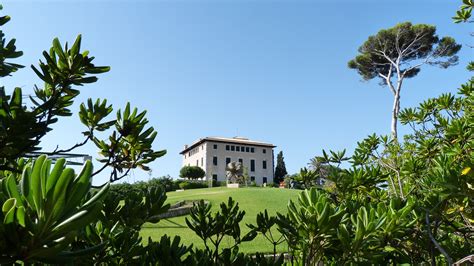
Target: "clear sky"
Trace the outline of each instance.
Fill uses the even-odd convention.
[[[167,149],[168,153],[151,165],[153,177],[169,174],[176,178],[183,161],[179,153],[184,145],[206,136],[241,136],[272,143],[278,146],[275,153],[283,149],[288,172],[293,173],[306,166],[310,159],[325,149],[339,150],[345,148],[351,153],[357,142],[371,133],[386,134],[390,133],[390,116],[392,97],[388,89],[378,85],[378,81],[362,82],[356,72],[347,68],[347,61],[356,55],[357,49],[369,35],[400,22],[426,23],[436,25],[440,36],[450,35],[464,45],[460,53],[461,61],[459,65],[446,70],[425,66],[417,77],[405,83],[402,93],[402,107],[413,106],[425,99],[446,92],[453,92],[471,76],[465,69],[468,60],[473,58],[474,50],[465,47],[474,40],[468,36],[473,26],[454,24],[451,19],[461,1],[443,0],[405,0],[391,1],[379,0],[311,1],[285,0],[279,1],[233,0],[211,1],[16,1],[5,1],[3,13],[12,16],[12,20],[5,28],[6,38],[17,37],[17,46],[26,54],[17,62],[27,66],[38,61],[43,50],[49,49],[53,37],[59,37],[62,42],[73,42],[77,34],[83,34],[83,46],[96,56],[96,65],[111,65],[111,72],[100,76],[98,83],[81,88],[82,93],[76,103],[82,102],[89,98],[107,98],[117,109],[124,106],[127,101],[141,110],[147,109],[150,124],[159,132],[154,147],[158,149]],[[62,147],[70,146],[83,139],[80,132],[84,130],[76,115],[60,120],[42,144],[49,151],[58,144]],[[15,86],[22,86],[26,93],[31,93],[34,83],[41,84],[29,67],[2,81],[10,91]],[[126,181],[131,182],[151,178],[147,173],[137,170]],[[76,151],[96,155],[96,148],[92,145]],[[107,177],[102,176],[96,182],[104,181]],[[78,110],[78,103],[72,109]]]

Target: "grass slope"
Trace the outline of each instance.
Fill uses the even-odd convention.
[[[255,224],[257,214],[267,208],[269,215],[274,215],[278,212],[286,214],[288,201],[291,199],[296,200],[299,190],[294,190],[274,188],[248,188],[230,189],[225,187],[201,189],[196,189],[179,192],[169,192],[167,202],[172,204],[182,200],[194,200],[203,199],[212,203],[212,209],[214,212],[220,209],[219,206],[221,202],[227,202],[228,197],[232,197],[235,201],[239,203],[240,210],[245,210],[246,213],[243,220],[240,225],[243,234],[249,231],[246,225],[248,223]],[[197,237],[193,231],[188,228],[185,222],[185,216],[162,220],[156,224],[147,223],[142,227],[141,234],[145,241],[150,237],[157,242],[162,235],[166,234],[170,236],[179,235],[185,244],[203,248],[204,246],[201,239]],[[240,251],[248,253],[264,252],[269,253],[273,251],[273,247],[263,236],[259,235],[254,241],[243,243],[240,247]],[[286,250],[285,246],[281,245],[277,248],[280,252]],[[228,246],[232,243],[229,239],[227,241]],[[275,229],[274,231],[279,237],[279,233]],[[225,245],[226,240],[222,241]]]

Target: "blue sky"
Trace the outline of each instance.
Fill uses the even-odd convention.
[[[11,15],[13,20],[5,27],[6,38],[17,37],[17,46],[26,54],[17,62],[27,66],[38,61],[43,50],[49,49],[53,37],[59,37],[62,42],[73,42],[77,34],[83,34],[83,46],[96,56],[96,65],[111,65],[111,72],[101,76],[98,83],[81,88],[82,93],[73,109],[88,98],[106,98],[118,109],[128,102],[142,110],[147,109],[149,122],[158,132],[154,148],[167,149],[168,154],[152,164],[152,177],[169,174],[176,177],[182,162],[179,152],[183,145],[205,136],[241,136],[277,144],[276,152],[283,150],[288,171],[294,173],[304,166],[323,149],[347,149],[351,152],[359,140],[372,133],[389,134],[392,97],[387,88],[379,86],[377,81],[363,82],[356,72],[347,68],[347,61],[356,55],[357,49],[370,34],[404,21],[437,25],[439,36],[450,35],[465,46],[460,53],[461,61],[459,65],[446,70],[425,66],[417,77],[405,83],[402,93],[402,107],[413,106],[425,99],[446,92],[453,92],[471,76],[464,68],[474,53],[466,44],[472,43],[469,25],[454,24],[451,19],[460,1],[437,0],[361,1],[250,1],[229,0],[216,1],[26,1],[5,1],[3,13]],[[61,120],[42,143],[46,150],[51,150],[58,144],[62,147],[70,146],[82,139],[81,133],[83,129],[76,115]],[[10,92],[14,85],[22,87],[26,93],[31,93],[33,85],[41,83],[28,66],[3,81]],[[148,180],[150,175],[137,169],[126,181]],[[96,148],[92,145],[76,151],[96,155]],[[96,182],[104,181],[107,177],[102,175]]]

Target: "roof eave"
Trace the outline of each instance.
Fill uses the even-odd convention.
[[[228,141],[224,140],[214,139],[203,138],[191,145],[187,148],[180,152],[179,154],[183,155],[190,150],[201,144],[206,141],[215,142],[225,143],[234,144],[248,145],[273,148],[278,147],[272,144],[254,143],[243,143]]]

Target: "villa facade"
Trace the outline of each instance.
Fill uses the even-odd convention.
[[[250,140],[246,138],[238,137],[231,138],[215,137],[206,137],[198,140],[190,145],[185,145],[183,150],[179,153],[183,156],[183,166],[200,166],[206,173],[206,180],[226,181],[226,165],[231,162],[240,162],[247,170],[250,181],[254,181],[257,185],[273,183],[274,171],[274,154],[273,150],[276,146],[272,144],[263,142]]]

